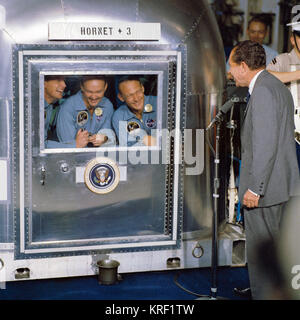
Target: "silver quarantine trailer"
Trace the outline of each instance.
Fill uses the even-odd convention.
[[[130,272],[205,267],[211,265],[211,233],[213,209],[212,193],[213,185],[212,156],[204,138],[204,133],[223,97],[225,81],[225,66],[223,45],[214,16],[207,2],[198,0],[108,0],[0,0],[0,226],[0,242],[1,280],[34,279],[97,274],[97,261],[107,258],[117,260],[120,264],[119,272]],[[155,143],[150,145],[111,143],[101,147],[79,148],[61,145],[50,148],[45,139],[45,80],[47,76],[63,76],[67,85],[60,107],[80,89],[80,78],[88,75],[105,75],[108,80],[107,95],[116,110],[119,105],[117,81],[124,76],[137,76],[143,79],[145,94],[156,98],[156,114],[145,124],[155,132]],[[239,261],[234,255],[243,251],[244,237],[226,226],[219,236],[219,265],[233,265],[244,262],[243,252]],[[86,114],[82,111],[77,118],[77,125],[84,123]],[[151,112],[155,106],[148,104],[145,112]],[[123,129],[130,133],[132,123]]]

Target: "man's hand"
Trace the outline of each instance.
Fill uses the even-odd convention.
[[[247,190],[244,195],[243,200],[243,205],[249,208],[253,208],[258,207],[258,202],[260,197],[255,195],[251,191]]]
[[[76,148],[82,148],[86,147],[89,141],[89,132],[86,130],[79,129],[76,135]]]
[[[108,140],[108,137],[104,134],[95,134],[89,137],[89,142],[94,143],[92,144],[96,147],[98,147],[100,146]]]
[[[156,144],[156,139],[154,137],[147,135],[144,136],[142,141],[144,145],[149,146],[155,146]]]

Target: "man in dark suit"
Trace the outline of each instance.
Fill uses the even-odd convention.
[[[280,228],[280,224],[285,205],[291,196],[295,195],[300,182],[294,142],[294,109],[293,100],[290,92],[283,83],[265,70],[266,64],[266,58],[264,48],[259,44],[248,40],[240,43],[232,50],[229,59],[230,71],[235,81],[237,86],[248,87],[250,96],[245,112],[243,125],[241,130],[242,162],[240,177],[239,197],[244,207],[244,215],[246,239],[246,248],[250,285],[253,299],[264,299],[270,296],[268,290],[273,287],[261,271],[257,254],[257,247],[260,243],[270,240],[274,240],[278,235]]]

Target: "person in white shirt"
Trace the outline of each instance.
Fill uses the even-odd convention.
[[[292,94],[294,99],[295,111],[294,115],[295,127],[295,135],[297,155],[299,170],[300,168],[300,22],[294,22],[287,25],[292,27],[292,33],[290,39],[291,44],[293,48],[290,52],[281,54],[274,58],[267,66],[267,70],[288,86]]]

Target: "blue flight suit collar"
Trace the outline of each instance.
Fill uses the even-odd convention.
[[[76,104],[74,109],[77,111],[82,111],[84,109],[88,111],[88,110],[85,104],[83,98],[81,90],[80,92],[79,90],[78,95],[81,98],[79,99],[78,100],[78,104]]]
[[[44,100],[44,109],[46,109],[53,104],[50,103],[50,104],[46,102],[48,101]]]

